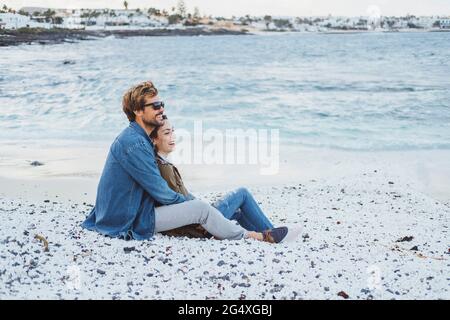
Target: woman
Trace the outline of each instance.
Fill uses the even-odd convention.
[[[212,205],[217,209],[229,220],[236,220],[244,229],[264,234],[268,230],[274,229],[273,225],[265,215],[254,199],[251,193],[245,188],[240,188],[229,193],[223,198]],[[172,126],[164,115],[164,125],[158,127],[151,133],[150,137],[154,144],[157,154],[157,160],[161,175],[167,182],[170,188],[177,192],[194,198],[185,187],[180,174],[176,167],[167,160],[168,155],[175,149],[175,139],[174,130]],[[172,236],[183,236],[199,238],[206,237],[213,237],[199,224],[185,226],[161,233]]]

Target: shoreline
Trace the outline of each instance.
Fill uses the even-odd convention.
[[[239,30],[236,28],[223,28],[195,27],[197,28],[175,29],[166,28],[144,29],[84,30],[78,29],[71,29],[55,28],[51,29],[35,28],[24,28],[16,30],[4,29],[0,29],[0,47],[16,46],[24,44],[29,45],[39,44],[46,45],[68,43],[74,43],[79,41],[94,40],[112,36],[120,39],[132,37],[173,36],[209,36],[232,35],[270,35],[293,34],[313,34],[336,35],[342,35],[378,33],[425,33],[450,32],[450,29],[423,29],[379,30],[372,31],[366,30],[338,30],[316,31],[269,30],[260,30],[243,28]]]
[[[272,175],[261,175],[261,168],[267,168],[268,164],[222,164],[175,163],[180,170],[188,189],[194,192],[217,191],[245,186],[252,187],[298,183],[306,183],[311,180],[326,179],[352,179],[353,176],[365,174],[376,171],[395,176],[412,185],[417,190],[440,201],[450,203],[450,150],[369,151],[350,151],[294,146],[280,145],[278,164],[278,171]],[[59,190],[61,194],[73,195],[70,184],[79,185],[76,189],[79,194],[83,194],[83,188],[90,190],[90,197],[94,194],[109,148],[110,142],[72,142],[68,145],[64,140],[53,140],[49,141],[36,142],[3,141],[2,154],[0,158],[0,196],[9,197],[21,196],[22,189],[33,199],[40,193]],[[43,166],[31,166],[32,161],[42,162]],[[34,192],[31,185],[38,185]],[[20,188],[22,183],[27,188]],[[11,184],[18,188],[10,188]]]
[[[197,28],[175,29],[162,28],[154,29],[133,29],[129,30],[125,29],[117,30],[91,30],[69,29],[60,29],[56,28],[52,29],[30,28],[31,29],[7,30],[0,30],[0,47],[13,46],[24,44],[39,44],[43,45],[67,43],[71,43],[79,41],[100,39],[105,37],[114,36],[118,38],[124,38],[142,36],[202,36],[225,35],[246,35],[251,33],[244,31],[233,30],[222,28]]]

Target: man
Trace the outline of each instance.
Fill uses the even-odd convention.
[[[288,232],[286,227],[276,228],[263,233],[248,231],[226,218],[216,209],[207,203],[173,191],[161,176],[157,165],[153,143],[149,137],[154,128],[163,124],[164,104],[158,96],[158,91],[151,81],[147,81],[139,84],[128,90],[123,97],[123,110],[130,122],[129,126],[122,131],[112,144],[98,185],[96,202],[94,207],[82,226],[87,229],[95,231],[105,235],[127,239],[143,240],[152,238],[155,232],[160,232],[174,229],[188,224],[200,224],[211,234],[219,239],[240,239],[249,238],[276,243],[281,242],[286,236]],[[155,209],[155,201],[163,205]]]

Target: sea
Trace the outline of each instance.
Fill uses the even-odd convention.
[[[66,141],[67,145],[87,141],[110,142],[129,123],[121,107],[122,96],[128,88],[143,81],[152,80],[166,106],[165,111],[175,128],[193,130],[195,121],[202,121],[203,129],[279,129],[280,144],[318,148],[353,150],[399,150],[450,149],[450,32],[376,33],[342,34],[310,33],[278,33],[263,35],[195,36],[108,38],[52,45],[24,45],[0,48],[0,141],[39,142],[55,139]]]

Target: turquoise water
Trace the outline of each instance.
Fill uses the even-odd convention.
[[[153,79],[167,105],[166,112],[176,127],[192,130],[194,120],[202,119],[204,128],[216,128],[222,130],[228,128],[269,128],[280,129],[281,144],[361,150],[450,149],[450,33],[371,33],[367,34],[286,34],[266,36],[160,37],[117,39],[112,38],[51,46],[25,46],[0,48],[0,139],[39,140],[54,139],[111,141],[127,122],[121,108],[121,96],[130,85],[149,79]]]

